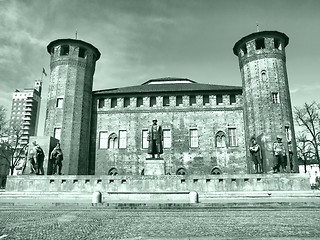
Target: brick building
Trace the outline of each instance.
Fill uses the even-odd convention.
[[[154,118],[162,126],[164,135],[164,157],[166,174],[208,174],[252,172],[252,165],[248,149],[251,137],[255,136],[263,148],[265,172],[272,168],[272,145],[277,135],[282,135],[285,143],[291,140],[295,149],[295,142],[288,82],[285,63],[285,48],[288,43],[288,38],[285,34],[274,31],[265,31],[251,34],[238,41],[233,48],[234,54],[238,56],[243,87],[201,84],[189,79],[175,78],[163,78],[149,80],[141,85],[121,88],[92,91],[93,76],[96,62],[100,56],[99,50],[90,44],[79,40],[69,39],[59,39],[50,43],[47,48],[51,58],[51,78],[49,88],[45,134],[60,139],[65,156],[64,167],[64,174],[121,174],[132,175],[143,174],[147,156],[147,132]]]

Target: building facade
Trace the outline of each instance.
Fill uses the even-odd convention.
[[[288,43],[288,38],[285,34],[274,31],[265,31],[248,35],[237,42],[233,48],[234,54],[238,56],[243,87],[201,84],[189,79],[175,78],[152,79],[138,86],[92,91],[93,76],[96,62],[100,56],[100,51],[90,44],[75,39],[60,39],[52,42],[46,47],[51,57],[51,78],[49,88],[45,133],[60,140],[65,155],[64,168],[65,174],[91,174],[102,175],[106,174],[143,175],[148,147],[147,132],[154,118],[163,129],[164,147],[165,174],[192,174],[251,173],[253,169],[249,151],[251,137],[257,138],[264,150],[264,172],[272,169],[272,143],[280,133],[286,145],[291,140],[295,148],[295,142],[288,82],[285,61],[285,47]],[[293,156],[296,162],[296,151]]]

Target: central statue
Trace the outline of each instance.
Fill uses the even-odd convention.
[[[148,149],[148,154],[151,154],[153,159],[154,157],[155,159],[155,154],[157,154],[157,158],[160,158],[160,154],[164,153],[163,152],[163,134],[162,127],[157,125],[157,120],[155,119],[151,122],[153,122],[148,132],[148,140],[149,144]]]

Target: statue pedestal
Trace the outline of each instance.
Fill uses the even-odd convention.
[[[144,175],[165,175],[165,163],[163,158],[146,158],[144,170]]]

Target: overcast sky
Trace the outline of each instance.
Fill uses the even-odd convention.
[[[102,58],[97,62],[93,90],[128,86],[141,84],[149,79],[163,77],[185,77],[200,83],[206,83],[241,86],[241,78],[238,66],[238,60],[232,51],[234,44],[241,38],[256,31],[256,22],[258,22],[260,31],[273,30],[283,32],[289,36],[289,44],[286,49],[288,75],[292,102],[293,106],[302,106],[304,102],[320,101],[320,81],[319,77],[320,59],[319,49],[320,33],[320,0],[314,0],[169,0],[18,0],[0,0],[0,105],[7,107],[9,116],[13,90],[32,87],[35,79],[41,78],[42,67],[50,74],[50,59],[45,47],[53,40],[63,38],[75,38],[76,30],[79,39],[92,44],[100,50]],[[41,106],[45,105],[49,77],[43,79],[44,86]],[[46,114],[42,106],[41,119]]]

